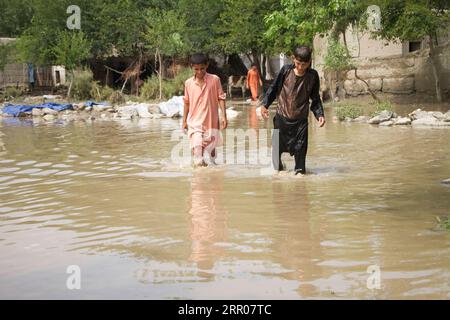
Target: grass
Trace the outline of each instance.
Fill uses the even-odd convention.
[[[389,111],[393,111],[393,108],[392,104],[388,101],[382,101],[377,103],[376,102],[374,110],[370,113],[370,116],[373,117],[378,115],[383,111],[385,110]]]
[[[349,118],[354,119],[362,115],[363,115],[363,108],[355,105],[341,105],[343,106],[339,106],[335,107],[335,111],[336,115],[341,122],[347,118]]]
[[[440,227],[444,228],[448,230],[450,230],[450,216],[448,216],[442,219],[440,217],[436,216],[436,218]]]
[[[169,99],[174,96],[183,95],[184,87],[184,83],[188,78],[192,76],[192,71],[188,68],[184,68],[172,79],[163,79],[162,84],[162,99]],[[159,99],[159,80],[157,76],[152,76],[145,81],[140,91],[140,97],[145,100],[155,100]]]
[[[385,110],[389,111],[393,111],[393,105],[388,101],[382,101],[378,103],[371,103],[368,105],[350,104],[344,102],[333,105],[335,113],[338,119],[342,121],[348,118],[354,119],[360,116],[367,115],[371,117],[378,115]]]
[[[3,94],[2,93],[2,97],[4,100],[8,100],[15,99],[22,96],[24,93],[22,89],[21,88],[11,87],[7,87],[6,89],[5,87]]]

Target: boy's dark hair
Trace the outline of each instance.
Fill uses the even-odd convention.
[[[209,59],[208,59],[207,55],[206,55],[202,53],[196,53],[191,56],[190,61],[191,64],[207,64]]]
[[[258,67],[258,64],[255,62],[251,64],[251,67]]]
[[[293,54],[295,58],[296,59],[303,62],[309,62],[311,59],[312,50],[307,46],[300,46],[296,48],[295,49]]]

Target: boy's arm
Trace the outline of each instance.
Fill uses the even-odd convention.
[[[314,84],[312,89],[310,98],[312,100],[310,108],[314,115],[318,121],[320,117],[324,117],[324,112],[322,102],[320,96],[320,79],[318,73],[314,69]]]
[[[222,122],[221,129],[226,129],[227,125],[226,105],[226,104],[224,99],[220,99],[219,102],[219,104],[221,112],[222,117],[221,118]]]
[[[284,80],[284,75],[286,71],[287,66],[283,66],[281,70],[279,72],[276,78],[272,83],[264,97],[262,104],[267,110],[269,107],[273,102],[276,98],[278,92],[281,87]]]
[[[183,102],[184,100],[184,108],[183,117],[182,130],[186,130],[188,129],[187,122],[187,118],[189,111],[189,93],[187,84],[187,80],[185,83]]]
[[[187,122],[187,118],[189,111],[189,103],[185,102],[184,101],[184,106],[183,119],[182,130],[184,130],[188,129]]]
[[[223,91],[220,80],[221,79],[217,77],[216,80],[217,89],[218,99],[219,106],[221,111],[221,116],[222,114],[221,120],[222,124],[221,125],[221,129],[226,129],[227,125],[226,105],[225,101],[226,99],[226,95]]]

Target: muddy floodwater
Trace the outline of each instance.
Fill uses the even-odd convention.
[[[311,120],[306,176],[293,176],[293,160],[283,156],[288,171],[281,174],[264,174],[261,164],[229,162],[195,170],[173,161],[172,151],[178,142],[173,140],[173,134],[180,128],[181,120],[157,119],[55,123],[35,122],[31,119],[0,118],[0,299],[32,298],[69,299],[305,299],[450,299],[450,231],[439,226],[437,219],[450,215],[450,186],[442,181],[450,178],[450,128],[414,128],[410,126],[378,127],[365,124],[332,122],[332,113],[327,111],[327,125],[321,129]],[[230,129],[253,129],[260,133],[272,127],[271,122],[258,119],[254,107],[238,105],[239,115],[230,121]],[[71,287],[77,280],[81,289]]]

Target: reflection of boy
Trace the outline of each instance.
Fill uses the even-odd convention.
[[[225,104],[225,96],[218,76],[207,73],[208,59],[204,54],[198,53],[191,56],[191,67],[194,72],[194,76],[185,81],[185,86],[184,101],[183,130],[188,130],[188,135],[194,156],[194,166],[206,166],[204,155],[205,151],[210,155],[213,163],[216,156],[216,147],[221,145],[220,130],[218,108],[219,104],[222,114],[222,129],[227,128],[227,122]]]
[[[320,83],[318,72],[310,67],[311,61],[311,48],[304,46],[296,48],[292,57],[294,64],[283,66],[276,78],[268,90],[262,103],[261,113],[263,117],[268,118],[269,114],[268,108],[275,99],[278,98],[278,104],[274,120],[274,129],[278,129],[279,137],[274,134],[272,141],[272,153],[274,170],[283,170],[281,159],[281,154],[286,151],[295,156],[295,173],[305,174],[306,171],[305,164],[308,140],[308,122],[309,108],[313,112],[321,127],[325,124],[324,111],[319,93]],[[308,103],[311,98],[311,107]]]

